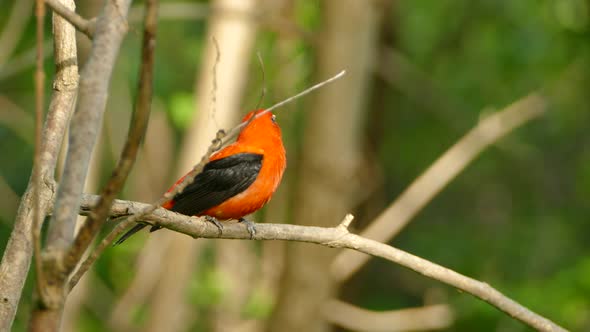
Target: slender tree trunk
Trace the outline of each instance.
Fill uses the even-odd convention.
[[[78,84],[78,68],[76,64],[75,29],[64,20],[53,15],[54,49],[55,62],[59,63],[68,59],[70,65],[57,67],[53,93],[43,132],[43,140],[41,148],[41,167],[40,174],[42,178],[39,198],[41,205],[40,214],[44,216],[55,190],[54,174],[57,158],[67,123],[73,109],[72,102],[75,98]],[[34,184],[30,181],[26,191],[21,200],[12,231],[0,264],[0,331],[7,331],[11,328],[30,266],[33,248],[31,231],[33,214],[32,203],[32,189]],[[67,6],[74,7],[73,1],[63,0],[62,2]]]
[[[323,24],[321,29],[317,57],[317,80],[324,79],[343,69],[347,69],[347,77],[334,84],[326,87],[316,95],[306,117],[305,133],[297,194],[295,223],[320,226],[334,226],[349,212],[354,201],[354,191],[358,188],[357,173],[361,157],[361,130],[363,122],[366,94],[375,55],[378,13],[373,2],[354,0],[337,1],[329,0],[323,2],[322,14]],[[329,266],[335,254],[334,250],[301,243],[288,243],[287,264],[279,299],[268,331],[300,331],[317,332],[330,330],[322,316],[322,305],[334,295],[336,286],[330,277]]]

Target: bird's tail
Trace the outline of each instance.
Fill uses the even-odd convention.
[[[116,241],[114,245],[118,245],[122,243],[131,236],[136,233],[142,229],[147,226],[147,224],[139,223],[132,228],[128,231],[120,238]]]
[[[120,238],[114,243],[114,245],[118,245],[122,243],[126,240],[131,236],[139,231],[145,227],[149,225],[149,224],[142,223],[138,223],[132,228],[128,231]],[[152,225],[149,232],[153,232],[158,230],[162,228],[161,226]]]

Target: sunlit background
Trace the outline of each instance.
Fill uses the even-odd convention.
[[[349,73],[339,81],[277,110],[288,154],[288,169],[280,189],[269,205],[251,219],[258,221],[334,226],[350,211],[357,216],[351,229],[360,233],[442,154],[485,117],[532,93],[539,93],[548,105],[545,114],[514,130],[484,152],[459,173],[389,244],[489,284],[527,307],[573,331],[590,331],[590,109],[588,105],[590,74],[590,0],[399,1],[338,0],[242,0],[189,1],[161,0],[156,57],[153,108],[148,132],[135,168],[120,198],[146,202],[156,201],[174,180],[198,161],[216,129],[234,126],[245,113],[260,104],[265,108],[345,69]],[[529,332],[527,327],[480,300],[384,260],[372,259],[346,281],[336,282],[329,265],[339,251],[311,245],[242,241],[194,239],[165,230],[153,234],[141,233],[120,246],[108,249],[68,300],[63,331],[397,331],[416,330]],[[6,245],[19,201],[27,185],[32,165],[33,146],[35,29],[32,0],[3,1],[0,18],[0,249]],[[135,0],[129,23],[129,31],[115,68],[100,141],[96,147],[86,191],[96,194],[113,170],[126,136],[137,82],[142,30],[142,3]],[[29,277],[13,329],[25,332],[31,310],[33,282]],[[47,106],[54,70],[51,46],[51,14],[46,17],[45,65]],[[77,11],[86,18],[97,16],[104,1],[77,1]],[[78,54],[81,67],[90,51],[89,38],[79,33]],[[386,315],[409,307],[418,309],[395,316]]]

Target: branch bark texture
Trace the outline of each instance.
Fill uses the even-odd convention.
[[[37,292],[41,292],[43,276],[41,262],[41,204],[39,194],[41,190],[41,177],[40,173],[41,163],[40,155],[41,143],[42,124],[44,109],[44,91],[45,73],[43,67],[43,48],[45,9],[43,0],[37,0],[35,13],[36,15],[36,41],[37,47],[35,79],[35,128],[34,161],[32,173],[32,179],[34,191],[33,196],[33,224],[32,228],[33,250],[36,272],[36,280]]]
[[[93,50],[81,75],[78,102],[78,106],[71,120],[69,143],[63,178],[58,190],[54,216],[48,229],[47,250],[67,250],[73,241],[75,221],[92,150],[95,144],[102,117],[105,107],[110,79],[118,51],[123,38],[127,31],[127,23],[125,19],[131,0],[121,0],[119,1],[107,1],[102,14],[98,19],[96,35],[94,41]]]
[[[43,266],[46,283],[37,309],[33,312],[32,329],[48,329],[55,330],[59,328],[65,298],[66,282],[68,276],[78,261],[67,260],[67,254],[74,241],[74,233],[78,208],[89,165],[90,157],[96,141],[106,102],[111,75],[121,43],[127,31],[126,15],[132,0],[106,1],[102,14],[98,18],[92,52],[81,75],[77,108],[71,119],[68,151],[63,174],[55,203],[55,212],[48,227],[47,244],[42,253]],[[66,62],[76,61],[74,57],[65,60]],[[73,0],[70,8],[73,10]]]
[[[45,217],[45,212],[53,202],[55,187],[54,173],[62,141],[73,107],[76,98],[78,83],[78,74],[75,29],[66,21],[58,16],[53,16],[53,25],[54,55],[56,67],[56,74],[53,85],[53,91],[43,131],[43,138],[40,153],[40,165],[41,185],[39,189],[39,198],[41,215]],[[32,185],[30,181],[27,189],[21,200],[12,231],[0,264],[0,319],[0,331],[6,331],[10,330],[30,265],[33,247],[31,230],[33,220]],[[74,0],[61,0],[63,4],[74,9]]]
[[[141,142],[146,132],[151,109],[153,78],[153,70],[155,55],[157,16],[157,0],[149,0],[145,2],[147,7],[145,20],[142,53],[142,61],[140,69],[138,84],[138,91],[135,103],[135,109],[131,120],[127,138],[118,163],[102,192],[100,201],[89,216],[77,235],[73,245],[68,254],[67,261],[72,265],[77,264],[85,251],[108,217],[110,207],[115,197],[121,190],[135,162]]]
[[[337,227],[326,227],[304,226],[285,224],[257,224],[257,232],[253,238],[257,240],[283,240],[313,243],[334,248],[349,248],[365,254],[383,258],[412,270],[429,278],[440,281],[470,294],[492,305],[511,316],[540,331],[567,331],[548,319],[537,314],[504,295],[486,283],[468,277],[429,261],[385,244],[350,233],[347,228],[353,217],[349,215]],[[145,221],[197,238],[249,239],[250,235],[245,226],[238,223],[226,223],[222,235],[213,224],[199,218],[185,216],[160,208],[149,214],[143,216]],[[110,213],[114,216],[126,215],[144,211],[149,205],[137,202],[115,200]],[[90,195],[84,195],[81,207],[82,213],[87,212],[96,204],[98,196]]]
[[[59,1],[61,0],[44,0],[45,3],[56,13],[62,17],[76,27],[76,29],[83,33],[92,39],[94,34],[95,30],[96,21],[94,19],[88,20],[85,19],[76,13],[73,9],[66,6]]]

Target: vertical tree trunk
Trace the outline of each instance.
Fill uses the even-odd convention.
[[[57,161],[57,157],[68,121],[73,109],[71,104],[75,97],[78,84],[78,67],[72,57],[76,58],[75,35],[75,29],[64,20],[57,16],[53,16],[54,52],[55,62],[60,63],[68,59],[72,64],[57,68],[54,83],[54,88],[45,123],[41,151],[41,168],[42,184],[39,195],[41,202],[40,212],[44,215],[55,189],[54,173]],[[21,200],[12,231],[0,263],[0,331],[7,331],[11,328],[30,266],[33,248],[31,230],[33,214],[32,203],[32,193],[33,185],[31,180]],[[61,2],[70,8],[74,7],[74,1],[65,0]]]
[[[322,21],[317,57],[317,80],[324,79],[343,69],[347,69],[347,77],[321,90],[315,97],[306,118],[305,135],[295,211],[295,223],[322,226],[334,226],[350,211],[354,196],[354,191],[358,188],[357,173],[361,157],[361,130],[363,122],[366,94],[376,49],[378,13],[373,2],[354,0],[337,1],[329,0],[323,2]],[[329,330],[329,326],[322,317],[321,310],[323,303],[334,295],[335,284],[330,278],[329,267],[336,250],[300,243],[288,243],[287,263],[280,296],[268,331],[301,331],[316,332]]]

